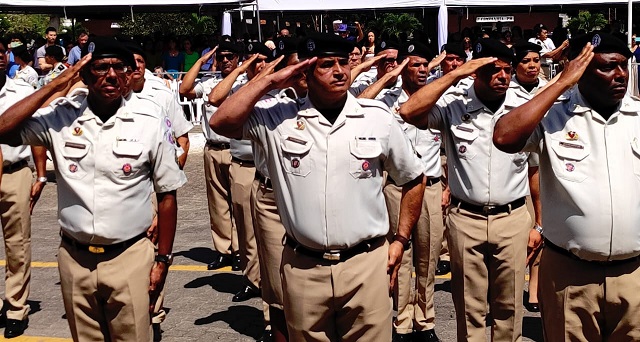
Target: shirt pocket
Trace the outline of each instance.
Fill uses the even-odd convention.
[[[281,163],[283,168],[286,173],[298,176],[305,177],[310,173],[312,166],[312,159],[309,153],[313,145],[313,142],[303,139],[285,135],[281,141],[280,147],[282,151]]]
[[[132,141],[117,141],[113,143],[112,148],[114,159],[113,165],[111,169],[112,173],[119,178],[124,179],[130,179],[135,177],[142,170],[143,162],[139,159],[143,152],[143,143]]]
[[[458,157],[461,159],[471,160],[478,154],[473,143],[477,139],[479,135],[479,130],[473,126],[469,124],[463,124],[459,125],[451,125],[451,131],[453,138]]]
[[[89,150],[89,146],[85,141],[84,143],[69,141],[64,141],[61,153],[64,165],[58,169],[66,178],[75,179],[83,179],[87,174],[87,163],[85,159]]]
[[[551,138],[551,148],[554,152],[556,158],[552,158],[551,162],[553,170],[556,176],[563,179],[575,182],[582,182],[588,178],[588,168],[585,159],[590,154],[590,150],[589,146],[580,142],[567,142]]]
[[[351,140],[349,145],[350,153],[350,164],[349,171],[352,176],[357,179],[370,178],[380,173],[380,156],[382,153],[382,147],[378,141],[370,140],[356,140]]]

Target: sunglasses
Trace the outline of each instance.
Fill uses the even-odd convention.
[[[236,54],[217,54],[216,56],[216,60],[219,61],[224,61],[225,59],[225,58],[230,61],[235,58],[236,58]]]

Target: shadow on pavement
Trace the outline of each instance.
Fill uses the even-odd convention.
[[[181,256],[192,260],[198,262],[207,264],[211,262],[215,257],[215,252],[211,248],[199,247],[195,247],[197,248],[192,248],[186,251],[181,251],[174,253],[174,257]]]
[[[440,284],[435,284],[434,291],[444,291],[450,293],[451,293],[451,281],[449,280],[446,281]]]
[[[185,288],[198,288],[209,285],[217,292],[235,294],[242,288],[243,282],[241,274],[225,273],[218,273],[213,275],[197,278],[191,281],[184,285]]]
[[[543,341],[542,324],[540,317],[523,317],[523,336],[530,339],[534,341]]]
[[[202,325],[209,324],[214,322],[223,321],[227,323],[231,329],[241,334],[257,339],[262,335],[264,329],[263,324],[263,313],[255,307],[241,305],[239,306],[231,306],[226,311],[216,312],[206,317],[196,319],[194,323],[196,325]]]

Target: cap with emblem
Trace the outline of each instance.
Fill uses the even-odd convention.
[[[570,40],[570,50],[569,59],[573,59],[577,57],[586,44],[590,42],[594,48],[593,53],[619,53],[629,59],[632,55],[632,54],[625,42],[610,34],[598,32],[592,32],[587,34],[580,36]]]
[[[376,54],[379,54],[385,50],[393,49],[396,50],[400,50],[400,45],[397,41],[391,40],[382,40],[375,48]]]
[[[524,41],[522,41],[515,44],[514,43],[513,49],[515,53],[515,58],[514,63],[518,63],[530,52],[534,52],[540,54],[542,47],[537,44],[532,43]]]
[[[411,56],[415,56],[422,57],[430,61],[434,56],[433,52],[425,45],[419,42],[415,41],[409,41],[401,46],[399,52],[399,56],[402,57]]]
[[[242,52],[241,48],[239,46],[228,41],[227,41],[222,40],[219,44],[217,52],[231,52],[237,54]]]
[[[120,58],[125,65],[134,66],[136,65],[133,55],[122,43],[113,39],[105,37],[93,37],[82,49],[82,57],[92,52],[92,61],[95,60],[105,58]]]
[[[290,55],[297,52],[298,39],[290,37],[280,37],[275,42],[276,49],[275,50],[275,57],[286,56]]]
[[[298,43],[298,55],[302,58],[306,58],[326,56],[332,56],[348,58],[349,54],[353,49],[353,44],[349,41],[336,35],[324,33],[314,33],[316,34],[309,35],[303,39]]]
[[[447,54],[453,54],[458,56],[464,60],[466,61],[467,57],[467,55],[463,48],[461,44],[457,43],[447,43],[442,46],[441,51],[441,52],[446,50]]]
[[[498,40],[490,38],[480,38],[474,47],[473,58],[475,59],[487,57],[495,57],[500,59],[505,60],[511,63],[515,60],[515,56],[513,50],[508,47],[503,43]]]
[[[256,53],[267,57],[267,61],[270,61],[275,59],[271,49],[268,48],[264,43],[258,42],[252,42],[248,44],[247,44],[245,48],[245,53],[250,55],[251,54],[256,54]]]

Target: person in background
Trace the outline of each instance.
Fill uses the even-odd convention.
[[[181,80],[182,78],[180,71],[184,69],[184,55],[177,48],[177,43],[176,39],[172,37],[168,39],[168,50],[163,53],[162,58],[163,65],[164,70],[170,74],[174,79]]]
[[[39,69],[43,74],[47,73],[53,69],[55,65],[48,63],[45,59],[46,49],[47,47],[57,45],[57,30],[52,27],[48,27],[45,31],[46,44],[37,49],[36,54],[36,63],[33,68],[37,70]],[[63,57],[66,52],[63,48]]]
[[[41,81],[41,85],[45,85],[49,83],[67,69],[67,66],[62,63],[64,56],[64,50],[61,46],[57,45],[46,47],[45,52],[45,60],[47,64],[53,65],[53,67]]]
[[[78,36],[77,41],[78,44],[71,49],[71,51],[69,51],[68,56],[67,63],[71,66],[78,62],[80,60],[81,56],[81,51],[87,43],[89,38],[88,33],[85,31],[81,31]]]
[[[184,57],[184,66],[182,70],[184,72],[188,72],[194,64],[199,58],[200,57],[197,51],[194,51],[192,45],[192,41],[188,38],[183,40],[183,47],[184,51],[182,53]]]
[[[19,65],[19,69],[16,73],[14,79],[21,79],[36,89],[39,88],[39,79],[37,72],[28,64],[32,61],[32,57],[25,45],[21,45],[13,49],[13,52],[16,63]]]

